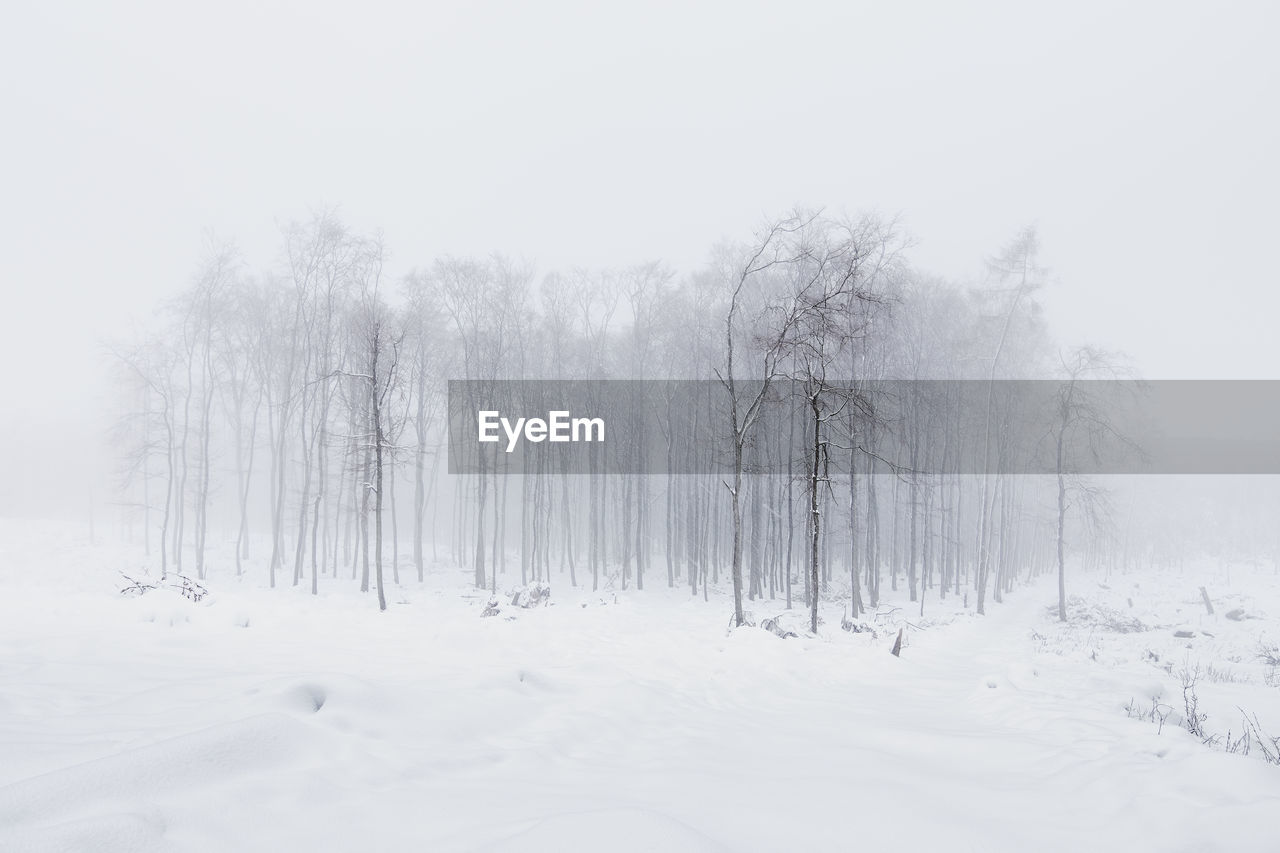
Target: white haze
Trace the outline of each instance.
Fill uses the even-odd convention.
[[[983,257],[1024,224],[1037,223],[1055,283],[1044,295],[1053,328],[1066,341],[1087,341],[1128,352],[1146,375],[1165,377],[1274,377],[1280,348],[1270,330],[1278,300],[1269,242],[1280,229],[1275,39],[1280,17],[1274,3],[1089,3],[1049,8],[989,3],[775,4],[385,4],[223,3],[192,10],[161,3],[48,3],[9,7],[0,37],[0,193],[3,414],[0,418],[0,511],[84,517],[91,489],[106,490],[102,340],[122,336],[189,280],[205,229],[237,239],[255,268],[275,261],[279,225],[320,203],[337,204],[353,227],[384,229],[394,276],[444,253],[505,252],[547,269],[664,259],[684,271],[700,265],[716,239],[747,234],[762,218],[797,203],[899,214],[915,240],[914,264],[954,278],[981,275]]]

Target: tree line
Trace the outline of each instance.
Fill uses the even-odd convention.
[[[232,243],[211,241],[189,284],[159,311],[149,334],[114,346],[121,415],[113,437],[121,453],[123,505],[160,572],[208,574],[212,552],[231,556],[235,575],[260,571],[272,587],[355,579],[386,608],[386,589],[439,564],[466,567],[479,588],[552,580],[582,587],[682,585],[703,598],[728,575],[738,625],[750,618],[744,600],[805,601],[815,631],[822,596],[846,597],[851,619],[879,605],[884,580],[924,608],[927,595],[971,597],[979,614],[1022,579],[1065,567],[1064,545],[1088,556],[1109,536],[1089,509],[1094,491],[1059,466],[1058,477],[1020,476],[1028,449],[1018,444],[995,380],[1052,376],[1084,378],[1109,365],[1103,353],[1081,349],[1063,357],[1052,342],[1036,296],[1046,281],[1033,228],[1019,233],[990,258],[983,281],[955,283],[912,267],[909,243],[893,220],[794,211],[767,222],[750,238],[715,245],[703,267],[682,273],[657,260],[620,268],[541,272],[508,256],[442,257],[391,281],[381,237],[352,230],[331,210],[282,228],[278,264],[250,270]],[[447,474],[449,379],[700,379],[711,400],[656,422],[657,435],[592,446],[592,471],[579,475],[545,455],[534,470],[516,470],[499,448],[479,454],[473,474]],[[898,400],[907,417],[885,424],[861,384],[888,379],[982,380],[989,387],[982,415],[962,429],[981,431],[984,460],[965,460],[926,424],[960,415],[935,401]],[[612,469],[606,454],[647,454],[678,444],[665,433],[700,417],[732,449],[726,474],[686,473],[685,459],[637,459]],[[1058,438],[1089,419],[1082,396],[1063,399]]]

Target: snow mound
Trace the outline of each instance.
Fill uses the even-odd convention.
[[[306,683],[297,685],[286,692],[285,699],[288,705],[304,712],[316,713],[322,709],[328,699],[328,690],[322,685],[314,683]]]
[[[183,596],[180,592],[166,588],[157,588],[150,591],[144,596],[134,597],[129,603],[136,611],[139,621],[165,626],[176,627],[191,623],[193,611],[199,606]]]

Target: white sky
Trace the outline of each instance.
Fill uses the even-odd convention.
[[[0,514],[40,502],[39,467],[64,471],[103,454],[97,430],[103,338],[119,337],[190,276],[205,228],[237,237],[255,265],[273,261],[277,225],[317,203],[337,203],[353,225],[384,228],[397,273],[442,253],[505,251],[549,267],[663,258],[686,270],[721,236],[745,236],[762,217],[796,203],[900,213],[917,242],[915,262],[942,274],[964,277],[1024,223],[1040,225],[1044,261],[1058,279],[1045,298],[1060,339],[1126,349],[1149,377],[1280,377],[1272,239],[1280,230],[1280,120],[1278,114],[1280,3],[1058,3],[824,3],[432,3],[428,4],[208,3],[198,12],[177,3],[9,3],[0,35],[0,288],[0,475]]]

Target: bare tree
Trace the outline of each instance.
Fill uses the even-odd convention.
[[[977,570],[977,613],[985,613],[985,601],[990,564],[991,495],[990,460],[991,431],[995,413],[994,384],[1013,320],[1020,305],[1027,296],[1040,286],[1039,277],[1041,270],[1037,267],[1038,239],[1034,228],[1027,228],[1020,233],[991,264],[1000,284],[1011,279],[1015,282],[1008,292],[1008,303],[991,358],[988,376],[987,411],[984,426],[982,477],[982,492],[979,508],[979,554]]]
[[[1106,441],[1111,439],[1131,449],[1137,449],[1129,439],[1117,431],[1105,396],[1098,393],[1095,385],[1085,380],[1115,378],[1121,375],[1116,355],[1090,347],[1081,347],[1061,359],[1065,380],[1061,385],[1053,432],[1057,491],[1056,546],[1058,593],[1058,615],[1061,622],[1067,619],[1064,545],[1066,517],[1073,500],[1083,505],[1091,519],[1097,519],[1103,496],[1102,491],[1089,485],[1074,467],[1073,460],[1081,452],[1097,460]]]

